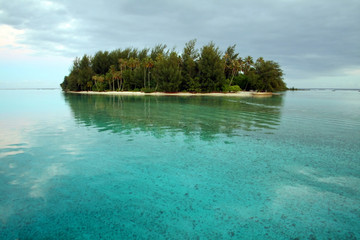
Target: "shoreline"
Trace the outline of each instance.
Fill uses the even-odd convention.
[[[212,93],[201,93],[179,92],[173,93],[159,92],[155,92],[149,93],[130,91],[121,91],[123,92],[113,91],[102,92],[92,91],[66,91],[66,93],[80,94],[97,95],[109,95],[130,96],[215,96],[236,97],[270,97],[274,95],[280,95],[275,93],[269,92],[257,92],[243,91],[235,93],[216,93],[218,92]]]

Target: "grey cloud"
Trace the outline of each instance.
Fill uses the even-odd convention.
[[[284,68],[285,72],[292,71],[300,77],[305,77],[335,73],[341,69],[360,65],[360,2],[355,0],[341,1],[330,0],[314,1],[285,0],[269,1],[260,0],[256,1],[245,0],[209,1],[202,0],[198,1],[185,0],[181,1],[162,1],[158,0],[122,1],[111,0],[105,1],[60,1],[53,4],[41,4],[41,1],[0,1],[1,9],[0,18],[1,22],[26,31],[24,43],[42,51],[74,57],[87,53],[93,54],[96,50],[108,50],[132,46],[140,48],[153,46],[158,43],[164,43],[171,47],[176,46],[180,52],[186,41],[198,38],[198,47],[213,41],[224,51],[228,45],[237,44],[237,49],[241,56],[249,55],[278,61]]]

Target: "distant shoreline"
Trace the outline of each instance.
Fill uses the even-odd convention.
[[[156,92],[148,93],[137,91],[139,92],[131,91],[124,91],[120,92],[114,91],[101,92],[93,91],[67,91],[67,93],[79,94],[100,95],[110,95],[131,96],[216,96],[237,97],[270,97],[274,95],[280,95],[275,93],[269,92],[255,92],[243,91],[235,93],[201,93],[179,92],[174,93],[160,92]]]

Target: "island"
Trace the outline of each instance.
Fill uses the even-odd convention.
[[[60,85],[63,91],[70,92],[128,92],[132,94],[139,92],[144,93],[169,94],[178,93],[190,95],[197,93],[205,94],[210,93],[224,94],[245,91],[262,92],[269,92],[282,91],[288,89],[283,79],[283,72],[278,63],[270,60],[265,60],[260,56],[255,62],[251,56],[242,58],[235,51],[236,45],[229,46],[223,54],[213,41],[199,49],[195,48],[196,38],[186,43],[181,55],[173,49],[167,49],[167,45],[161,44],[157,45],[151,49],[147,48],[141,49],[134,48],[118,49],[110,52],[106,51],[99,51],[93,56],[85,55],[81,58],[76,57],[70,70],[69,75],[64,77],[63,81]]]

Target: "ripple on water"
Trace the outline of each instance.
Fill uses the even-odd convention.
[[[3,239],[137,239],[359,239],[360,227],[359,162],[360,156],[358,145],[360,139],[358,118],[360,113],[346,111],[348,102],[334,108],[326,107],[326,101],[314,99],[314,93],[301,98],[302,92],[278,97],[263,99],[140,97],[124,97],[61,95],[65,108],[43,113],[40,119],[28,117],[27,124],[11,121],[12,128],[7,127],[6,118],[1,119],[0,128],[7,141],[0,139],[0,234]]]

